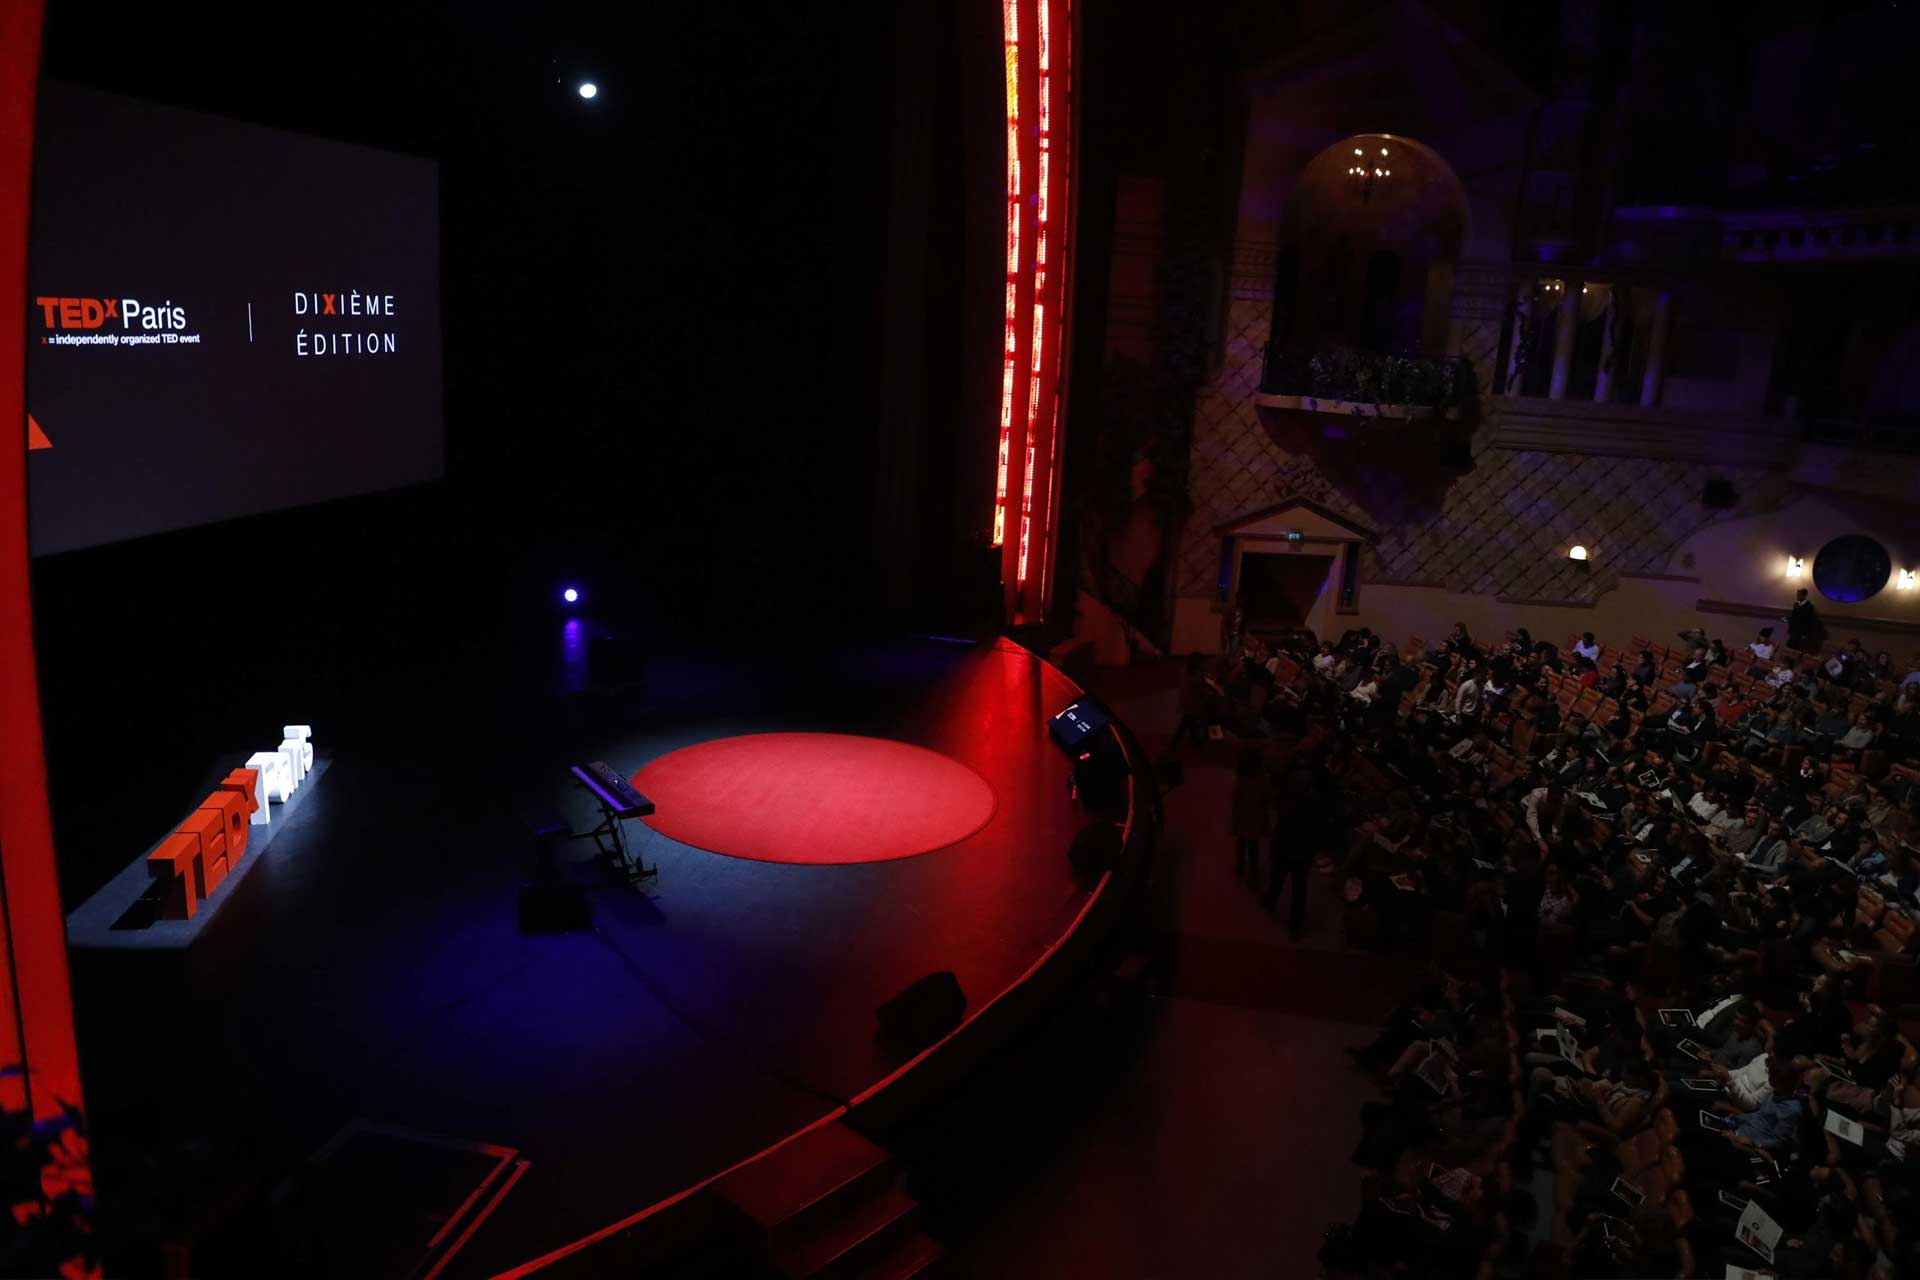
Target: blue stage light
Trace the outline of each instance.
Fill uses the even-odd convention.
[[[578,589],[569,585],[562,592],[562,598],[566,604],[572,604],[577,603],[580,597],[580,593]]]
[[[597,85],[591,81],[584,81],[579,84],[577,91],[582,99],[590,100],[596,98],[598,91]]]

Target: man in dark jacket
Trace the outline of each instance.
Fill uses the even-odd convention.
[[[1805,588],[1798,589],[1788,618],[1788,646],[1803,651],[1818,649],[1821,627],[1818,617]]]

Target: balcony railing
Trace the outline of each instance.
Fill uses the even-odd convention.
[[[1809,443],[1914,454],[1920,454],[1920,418],[1864,418],[1810,417],[1805,421],[1804,436]]]
[[[1312,397],[1320,400],[1426,408],[1442,413],[1470,410],[1480,390],[1472,363],[1463,357],[1432,358],[1371,352],[1348,346],[1328,346],[1313,350],[1265,345],[1260,395]]]

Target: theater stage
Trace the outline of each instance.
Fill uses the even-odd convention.
[[[1044,721],[1079,692],[1063,674],[1009,641],[980,646],[924,640],[748,663],[649,658],[639,698],[530,698],[487,735],[426,720],[382,749],[339,750],[325,781],[189,952],[76,952],[77,1004],[107,1231],[150,1238],[157,1222],[184,1222],[197,1274],[259,1272],[267,1196],[353,1123],[455,1138],[475,1153],[511,1150],[527,1165],[440,1275],[490,1276],[583,1237],[744,1160],[888,1081],[900,1064],[876,1045],[874,1008],[928,971],[954,970],[973,1013],[1023,981],[1082,920],[1096,886],[1070,872],[1065,850],[1089,818],[1069,794],[1069,759],[1048,740]],[[592,888],[593,931],[528,937],[517,929],[516,892],[531,868],[523,816],[551,805],[583,831],[595,817],[585,793],[568,785],[566,763],[601,758],[630,775],[678,751],[749,734],[853,733],[924,748],[922,764],[953,783],[952,843],[912,856],[810,865],[710,852],[656,833],[636,841],[660,875],[637,891],[606,884],[582,841],[565,850],[565,873]],[[324,1246],[322,1274],[403,1275],[420,1259],[393,1245],[411,1209],[363,1204]],[[559,685],[582,684],[578,626],[556,645]],[[967,770],[991,793],[986,810],[964,794]],[[679,793],[655,795],[665,827]],[[324,707],[311,709],[317,739],[326,742]],[[831,831],[832,813],[798,815]],[[360,1224],[376,1253],[354,1249]]]

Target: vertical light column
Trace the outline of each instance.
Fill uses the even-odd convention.
[[[1018,300],[1020,264],[1021,184],[1019,94],[1019,0],[1003,0],[1003,32],[1007,107],[1006,120],[1006,276],[1003,325],[1003,367],[992,545],[1003,546],[1006,534],[1015,388],[1018,359]]]
[[[1019,537],[1015,581],[1023,587],[1029,579],[1036,449],[1042,405],[1042,380],[1046,351],[1048,215],[1051,84],[1049,54],[1049,0],[1036,0],[1037,18],[1037,158],[1034,188],[1035,228],[1034,234],[1035,256],[1025,440]]]
[[[1060,454],[1062,380],[1067,334],[1071,186],[1064,173],[1072,142],[1071,103],[1067,50],[1073,13],[1066,0],[1028,0],[1025,14],[1018,0],[1002,0],[1007,104],[1007,243],[1000,426],[996,467],[993,542],[1000,548],[1007,607],[1030,620],[1045,611],[1058,499],[1056,476]]]
[[[1072,189],[1070,167],[1075,139],[1072,52],[1073,11],[1070,0],[1062,0],[1057,46],[1051,53],[1057,71],[1049,79],[1050,93],[1057,85],[1057,109],[1050,107],[1050,127],[1058,121],[1060,146],[1047,148],[1053,154],[1051,180],[1056,184],[1055,253],[1054,289],[1057,300],[1054,310],[1055,339],[1045,473],[1046,487],[1041,512],[1043,530],[1040,548],[1039,600],[1043,610],[1048,599],[1054,547],[1057,537],[1057,478],[1061,454],[1061,404],[1067,371],[1068,291],[1071,286],[1071,247],[1068,239],[1072,225]]]

